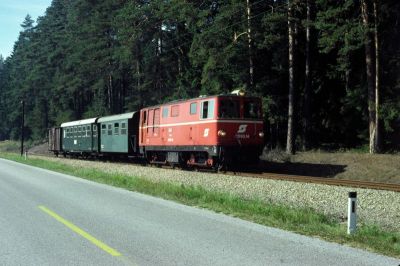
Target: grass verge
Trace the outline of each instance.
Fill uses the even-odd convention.
[[[133,177],[117,174],[112,174],[89,168],[76,168],[60,163],[50,162],[45,159],[30,158],[26,160],[18,155],[9,153],[0,153],[0,157],[22,163],[58,172],[72,175],[94,181],[171,200],[192,206],[198,206],[264,225],[275,227],[310,236],[318,237],[326,240],[361,248],[387,255],[400,258],[400,233],[383,230],[376,226],[364,225],[359,226],[356,234],[350,236],[346,234],[346,225],[340,224],[330,217],[318,213],[310,209],[295,208],[274,204],[270,204],[256,200],[246,200],[232,194],[208,191],[199,186],[190,186],[178,185],[165,182],[152,182],[143,178]]]

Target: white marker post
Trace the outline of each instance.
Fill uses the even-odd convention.
[[[25,149],[25,160],[27,160],[27,151]]]
[[[357,192],[349,192],[348,203],[348,226],[347,233],[350,234],[354,233],[356,230],[357,217],[356,214],[356,206]]]

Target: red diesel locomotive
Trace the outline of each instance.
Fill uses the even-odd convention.
[[[263,117],[262,119],[261,99],[256,97],[248,97],[239,92],[235,94],[199,97],[194,99],[172,102],[156,106],[145,108],[140,111],[139,142],[140,151],[150,163],[171,164],[178,164],[182,166],[191,166],[212,167],[216,169],[220,169],[225,166],[240,162],[253,163],[258,162],[264,146]]]

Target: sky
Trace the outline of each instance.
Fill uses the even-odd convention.
[[[0,0],[0,54],[5,58],[11,55],[14,43],[18,38],[20,32],[22,28],[20,26],[24,20],[24,19],[27,14],[31,15],[32,19],[36,21],[37,18],[44,15],[47,7],[51,6],[51,0]]]

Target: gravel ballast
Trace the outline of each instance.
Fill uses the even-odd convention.
[[[194,172],[141,166],[132,164],[118,163],[111,163],[79,160],[55,158],[46,158],[46,160],[52,161],[81,168],[92,168],[101,170],[109,173],[120,174],[136,177],[140,177],[153,182],[168,182],[180,185],[191,186],[200,186],[207,190],[228,193],[247,199],[257,199],[267,202],[282,204],[294,207],[302,207],[315,209],[319,212],[335,217],[338,221],[345,221],[347,218],[347,210],[348,192],[353,191],[357,191],[357,212],[360,222],[368,224],[375,224],[391,230],[400,230],[400,193],[388,191],[334,186],[286,181],[237,176],[200,172]]]

